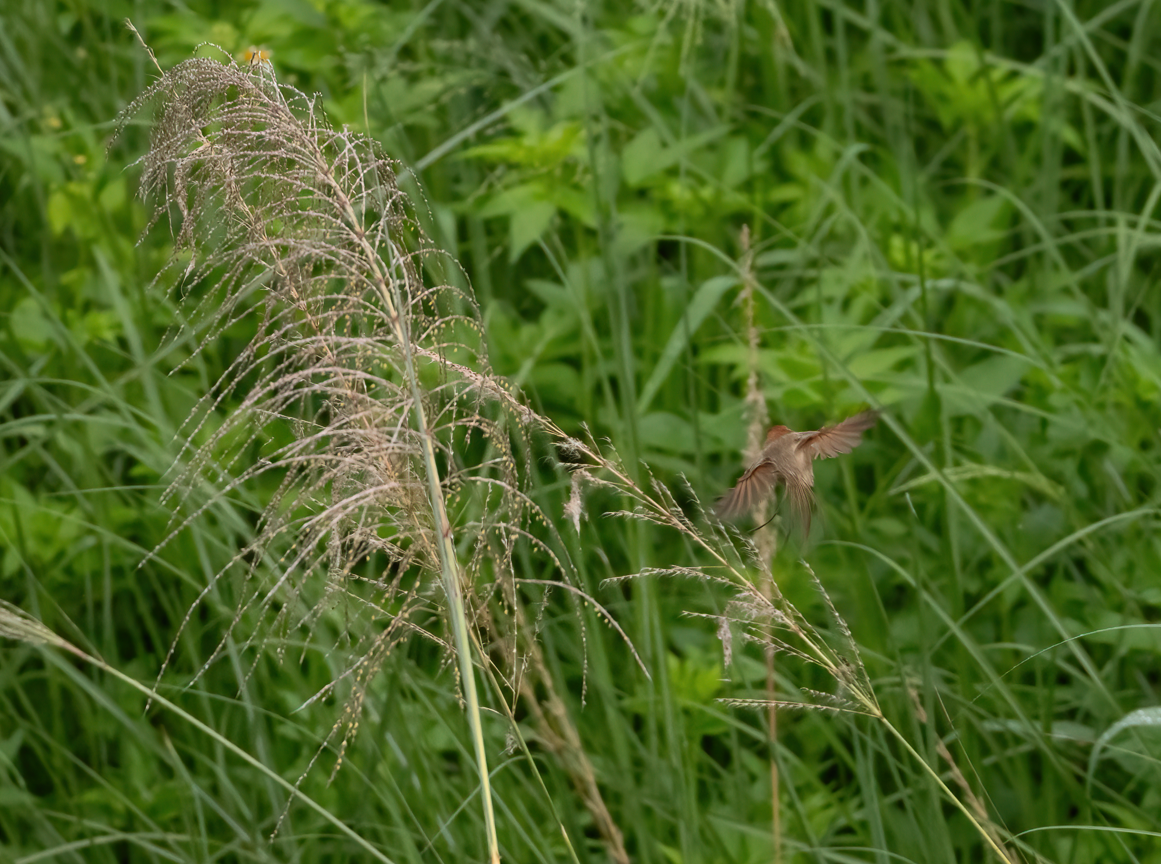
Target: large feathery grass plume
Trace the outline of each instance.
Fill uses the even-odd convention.
[[[496,580],[511,575],[511,553],[527,516],[510,445],[511,434],[532,416],[489,371],[472,298],[445,285],[425,286],[423,272],[447,265],[425,240],[407,198],[398,188],[393,164],[369,138],[329,126],[316,101],[279,82],[265,62],[249,67],[197,57],[172,68],[127,108],[121,124],[149,106],[155,110],[150,147],[143,159],[142,194],[155,205],[152,225],[168,214],[175,233],[175,279],[202,346],[258,308],[257,334],[211,389],[183,431],[190,442],[169,493],[185,505],[186,523],[229,491],[269,473],[278,478],[277,490],[262,515],[253,541],[232,560],[247,576],[234,625],[252,610],[274,620],[250,640],[314,625],[339,601],[357,659],[347,671],[357,695],[348,707],[348,728],[354,727],[366,683],[396,643],[418,629],[449,645],[458,659],[459,682],[473,732],[491,858],[498,858],[473,661],[473,604],[464,600],[485,568]],[[438,606],[446,616],[450,639],[424,626]],[[363,576],[356,566],[372,557],[380,566],[378,577]],[[220,406],[235,399],[240,403],[223,418]],[[461,454],[469,449],[479,456],[470,467]]]
[[[628,862],[621,833],[604,803],[597,777],[535,641],[540,612],[526,612],[520,586],[533,586],[541,610],[557,587],[577,601],[563,542],[528,496],[530,429],[564,441],[562,430],[524,406],[490,370],[473,297],[440,281],[445,268],[458,266],[426,241],[409,201],[396,184],[395,164],[367,137],[329,127],[315,100],[277,81],[270,67],[196,58],[173,67],[125,110],[121,126],[146,108],[154,108],[151,144],[142,161],[141,193],[155,204],[150,228],[166,215],[174,227],[175,251],[169,270],[203,348],[245,316],[258,316],[257,333],[202,400],[183,430],[187,445],[166,495],[181,511],[169,539],[241,486],[270,475],[278,488],[261,516],[255,536],[207,585],[185,619],[231,569],[243,570],[243,595],[215,657],[247,616],[267,619],[244,639],[257,650],[281,636],[312,630],[338,604],[353,660],[323,694],[348,679],[350,695],[332,736],[341,730],[340,757],[358,723],[369,683],[396,644],[418,632],[454,653],[476,750],[491,856],[498,856],[473,668],[473,644],[484,672],[530,706],[541,740],[561,759],[615,861]],[[561,579],[520,577],[512,563],[520,543],[531,544]],[[591,598],[583,598],[623,637],[618,624]],[[366,576],[368,558],[379,575]]]
[[[351,647],[347,669],[320,696],[348,680],[350,695],[331,736],[342,730],[339,761],[358,723],[369,683],[397,643],[417,633],[435,640],[454,655],[477,758],[490,856],[499,859],[472,656],[486,676],[529,705],[540,736],[570,776],[615,862],[628,862],[622,836],[604,802],[594,770],[534,639],[546,604],[558,588],[575,603],[586,602],[629,643],[612,616],[573,585],[564,542],[530,498],[532,429],[564,442],[562,430],[525,406],[489,368],[478,312],[472,294],[450,287],[440,276],[458,265],[428,242],[390,161],[368,137],[330,127],[315,100],[278,81],[266,61],[240,67],[223,51],[226,62],[196,57],[167,71],[122,113],[120,128],[149,107],[154,111],[150,146],[142,162],[141,194],[155,205],[149,229],[167,215],[174,232],[174,257],[156,281],[171,281],[184,296],[185,319],[203,348],[246,316],[258,317],[257,333],[204,397],[182,430],[187,442],[166,495],[181,513],[165,543],[240,487],[271,475],[278,485],[250,541],[213,577],[187,613],[186,620],[229,571],[241,569],[245,577],[237,612],[203,671],[222,653],[239,624],[265,618],[244,640],[256,664],[265,644],[339,618]],[[518,577],[512,559],[520,544],[531,545],[547,567]],[[495,687],[493,694],[519,736],[509,703]]]

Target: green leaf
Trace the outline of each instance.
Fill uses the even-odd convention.
[[[654,128],[649,127],[635,137],[624,149],[621,156],[622,174],[627,185],[636,186],[649,177],[665,169],[671,163],[670,159],[664,158],[662,145],[658,134]]]
[[[74,210],[71,197],[65,190],[58,188],[53,190],[48,199],[47,206],[47,213],[49,225],[53,234],[59,237],[74,221]]]
[[[31,353],[40,353],[46,349],[53,333],[50,322],[44,315],[40,305],[34,297],[25,297],[18,301],[10,315],[9,321],[12,334],[23,349]]]
[[[847,369],[859,379],[864,380],[878,376],[885,371],[893,369],[908,360],[914,357],[918,350],[916,346],[897,346],[862,352],[847,362]]]
[[[992,196],[974,201],[958,212],[949,227],[945,238],[948,246],[955,250],[963,250],[975,245],[992,241],[1002,238],[1006,232],[1006,225],[1011,208],[1007,199],[997,196]]]
[[[738,280],[733,275],[723,275],[710,278],[698,288],[683,315],[673,330],[659,359],[641,393],[637,408],[639,415],[645,414],[657,392],[668,376],[678,358],[692,336],[719,302],[726,291],[738,284]]]
[[[647,447],[670,453],[688,453],[693,451],[695,442],[692,426],[681,417],[667,412],[655,412],[641,416],[638,422],[638,431],[641,443]]]
[[[525,183],[502,190],[477,212],[483,219],[507,214],[509,218],[509,262],[513,263],[518,260],[525,250],[544,233],[556,211],[556,205],[550,201],[543,186],[538,183]]]
[[[745,181],[751,174],[753,170],[753,162],[750,144],[746,138],[738,136],[732,136],[723,143],[721,157],[722,161],[721,172],[721,182],[728,188],[736,187]]]
[[[546,201],[535,201],[511,214],[509,226],[509,262],[513,263],[519,259],[525,250],[541,236],[548,227],[556,211],[555,205]]]
[[[981,412],[1017,385],[1024,374],[1032,366],[1032,361],[1019,357],[1004,355],[989,358],[966,369],[956,381],[938,384],[943,401],[945,416],[950,417]]]
[[[651,177],[663,172],[697,150],[728,132],[728,126],[722,125],[686,139],[671,147],[664,146],[655,128],[649,127],[637,135],[621,152],[621,166],[622,176],[628,186],[639,186]]]
[[[65,155],[60,141],[55,137],[43,135],[33,135],[24,137],[0,137],[0,151],[5,151],[23,162],[27,170],[42,182],[52,185],[61,184],[64,180],[64,173],[61,166]]]
[[[653,203],[641,204],[633,202],[619,209],[618,214],[617,232],[614,242],[614,251],[619,255],[629,255],[651,242],[665,229],[665,217]]]

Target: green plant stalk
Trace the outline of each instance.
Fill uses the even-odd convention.
[[[898,729],[880,713],[876,716],[903,747],[922,767],[927,774],[931,777],[941,790],[962,813],[979,833],[1001,861],[1011,864],[1011,860],[988,831],[984,827],[971,812],[967,805],[962,802],[943,781],[927,761],[915,749]]]
[[[500,859],[481,716],[459,570],[451,526],[442,493],[439,473],[432,436],[423,407],[422,395],[416,374],[410,336],[399,312],[401,304],[390,288],[388,280],[377,264],[379,259],[365,239],[360,239],[376,282],[376,286],[388,310],[396,338],[404,351],[404,366],[411,394],[413,415],[420,438],[429,497],[441,566],[441,579],[449,607],[449,617],[453,632],[463,691],[480,780],[490,863],[499,864]],[[344,195],[343,201],[347,217],[357,226],[357,217]],[[332,179],[319,154],[320,168],[328,179]]]
[[[130,686],[148,697],[150,701],[155,702],[167,708],[275,782],[289,793],[291,797],[299,798],[334,826],[341,833],[356,843],[376,860],[388,864],[395,864],[392,860],[320,804],[304,793],[249,753],[189,713],[159,694],[156,690],[141,683],[100,659],[90,655],[54,633],[46,629],[37,639],[25,638],[21,641],[41,641],[70,652],[80,659]]]
[[[423,407],[422,395],[416,374],[410,336],[398,311],[401,307],[400,298],[392,295],[388,281],[377,265],[378,256],[373,254],[367,242],[362,239],[381,297],[387,305],[396,338],[404,349],[404,365],[413,404],[412,408],[417,430],[420,437],[429,496],[441,566],[441,579],[449,607],[449,617],[453,632],[463,691],[480,780],[490,863],[499,864],[500,860],[481,716],[459,570],[451,526],[442,493],[439,473],[432,436]],[[355,212],[347,204],[348,218],[355,219]]]
[[[347,193],[333,175],[323,154],[317,146],[313,148],[316,172],[331,190],[358,242],[390,319],[394,337],[403,350],[405,374],[411,395],[413,416],[420,439],[441,568],[441,581],[449,606],[449,616],[455,643],[460,676],[480,779],[485,821],[490,864],[499,864],[500,859],[486,752],[459,569],[450,522],[441,490],[440,477],[431,431],[423,408],[422,393],[416,374],[410,334],[400,312],[403,305],[393,282],[380,266],[380,257],[368,241]],[[400,260],[399,250],[391,242],[391,250],[395,261]]]
[[[439,535],[438,547],[441,561],[441,576],[445,593],[449,604],[449,615],[454,636],[462,686],[476,756],[484,807],[485,827],[489,849],[489,858],[492,864],[499,864],[500,860],[480,710],[462,593],[458,562],[455,552],[451,528],[442,494],[433,445],[422,406],[409,343],[407,343],[406,365],[413,401],[413,411],[423,442],[424,461],[435,527]]]

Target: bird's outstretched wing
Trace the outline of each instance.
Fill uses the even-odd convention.
[[[725,493],[715,506],[715,512],[718,517],[724,519],[732,519],[752,509],[771,492],[778,482],[780,474],[770,461],[763,459],[751,466],[742,476],[734,487]]]
[[[833,426],[823,428],[813,432],[805,433],[795,446],[797,451],[806,451],[813,459],[833,457],[849,452],[861,443],[861,433],[874,425],[878,418],[878,411],[869,410],[851,417]]]

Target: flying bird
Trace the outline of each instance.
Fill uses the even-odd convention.
[[[778,487],[784,484],[794,520],[801,526],[804,538],[809,536],[814,497],[813,460],[820,458],[830,458],[849,452],[861,443],[861,433],[875,425],[879,412],[871,410],[860,413],[832,426],[813,431],[796,432],[783,425],[773,426],[768,432],[764,449],[755,462],[748,468],[734,487],[717,502],[715,511],[719,518],[732,519],[752,509]]]

